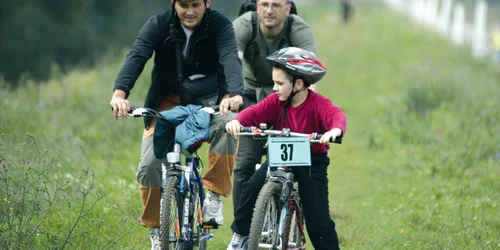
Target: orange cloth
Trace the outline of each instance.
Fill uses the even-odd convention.
[[[206,188],[225,197],[229,196],[232,189],[231,176],[233,171],[233,167],[235,163],[235,155],[208,153],[209,163],[209,170],[204,174],[202,178],[205,189]]]
[[[141,200],[144,207],[143,212],[141,216],[141,224],[145,227],[149,228],[156,227],[160,227],[160,187],[148,187],[139,185]]]

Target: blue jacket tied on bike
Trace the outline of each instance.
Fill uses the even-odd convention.
[[[157,158],[164,158],[166,154],[172,150],[174,144],[174,140],[190,153],[194,152],[201,146],[202,142],[209,141],[210,137],[209,124],[210,126],[210,114],[202,110],[203,106],[201,105],[189,105],[185,106],[178,106],[172,109],[160,112],[161,115],[169,121],[158,119],[157,120],[154,133],[154,153]]]

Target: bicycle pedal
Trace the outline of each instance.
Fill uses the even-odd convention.
[[[219,227],[220,226],[216,223],[212,223],[212,221],[207,222],[202,224],[202,228],[207,229],[218,229]]]

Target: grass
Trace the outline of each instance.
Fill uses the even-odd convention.
[[[445,39],[424,28],[414,25],[409,19],[378,4],[365,1],[357,3],[354,21],[348,25],[341,24],[337,5],[301,7],[300,14],[312,25],[318,46],[318,55],[328,69],[327,75],[319,84],[319,91],[343,109],[348,117],[348,130],[342,146],[333,146],[330,155],[332,164],[329,170],[330,188],[330,203],[343,249],[494,249],[500,247],[500,219],[498,215],[500,175],[499,118],[500,71],[487,61],[474,61],[468,48],[454,47]],[[72,245],[63,247],[62,243],[34,237],[38,243],[55,248],[106,249],[149,249],[148,232],[137,223],[141,208],[135,174],[139,158],[142,123],[140,119],[117,121],[113,120],[108,104],[123,55],[109,55],[102,58],[101,64],[92,71],[75,70],[62,76],[55,68],[51,80],[41,85],[25,78],[26,87],[13,91],[2,84],[0,119],[2,154],[0,160],[16,178],[31,170],[25,167],[28,159],[31,168],[46,170],[42,176],[49,186],[48,193],[56,193],[55,206],[38,225],[51,235],[58,235],[62,240],[73,227],[76,237],[69,237]],[[232,205],[229,197],[224,208],[226,225],[217,231],[210,249],[225,249],[231,237]],[[22,193],[8,185],[0,185],[0,199],[1,216],[8,216],[12,201]],[[132,104],[141,105],[149,84],[149,64],[135,86],[130,98]],[[59,194],[55,180],[72,184]],[[0,219],[0,231],[9,227]],[[23,181],[18,181],[17,187],[22,187]],[[206,152],[206,145],[199,152]]]
[[[329,91],[321,86],[329,85],[332,100],[347,111],[348,129],[344,145],[334,148],[330,155],[340,165],[331,169],[333,209],[344,249],[372,249],[495,248],[499,245],[496,192],[499,167],[498,154],[498,121],[497,102],[494,97],[498,90],[499,71],[487,63],[473,61],[467,48],[454,48],[444,39],[422,28],[417,27],[406,18],[375,6],[364,5],[357,8],[355,23],[345,27],[338,25],[330,27],[313,23],[316,34],[326,34],[326,39],[320,39],[320,58],[323,51],[329,70],[327,80],[320,83],[320,92]]]

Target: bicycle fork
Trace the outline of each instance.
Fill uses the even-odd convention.
[[[280,220],[278,231],[278,241],[279,239],[278,249],[283,249],[283,234],[286,221],[286,215],[288,211],[288,205],[283,203],[281,211]]]
[[[295,199],[289,201],[289,207],[293,206],[295,208],[297,219],[296,218],[298,228],[299,230],[301,241],[303,246],[304,247],[299,249],[305,249],[306,240],[304,230],[302,223],[302,211],[300,207]]]
[[[184,240],[192,238],[190,237],[191,232],[189,232],[190,227],[189,226],[189,222],[190,200],[191,192],[189,191],[190,187],[190,177],[192,164],[188,163],[181,179],[180,191],[183,196],[184,196],[183,211],[183,219],[181,233]]]

